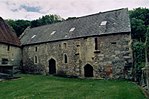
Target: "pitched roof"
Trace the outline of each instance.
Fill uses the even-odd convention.
[[[16,35],[13,29],[0,17],[0,43],[4,43],[13,45],[18,46],[20,46],[20,41],[18,37]]]
[[[25,45],[39,43],[53,41],[58,40],[71,39],[75,38],[82,37],[90,36],[107,34],[118,33],[131,32],[130,23],[128,12],[128,10],[127,8],[123,8],[123,9],[114,10],[112,11],[102,12],[95,14],[87,16],[85,16],[74,19],[67,20],[65,21],[52,24],[29,29],[26,30],[21,38],[21,41],[22,45]]]

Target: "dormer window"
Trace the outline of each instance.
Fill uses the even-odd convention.
[[[72,32],[76,29],[74,27],[70,29],[69,32]]]

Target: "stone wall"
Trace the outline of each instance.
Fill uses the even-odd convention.
[[[28,65],[29,67],[29,62],[34,64],[36,66],[41,66],[45,69],[42,71],[45,75],[49,73],[49,60],[53,58],[56,62],[56,72],[57,74],[61,72],[65,73],[67,75],[75,76],[84,77],[85,72],[84,70],[84,66],[88,64],[92,66],[93,68],[93,76],[96,78],[122,78],[131,79],[132,65],[133,59],[132,61],[131,38],[130,34],[113,34],[115,35],[110,35],[91,37],[87,37],[70,40],[61,41],[45,43],[41,44],[24,46],[23,49],[23,62],[24,66]],[[67,63],[65,63],[65,58],[67,55]],[[35,59],[36,56],[36,61]]]
[[[18,47],[13,46],[5,44],[0,43],[0,66],[2,64],[9,65],[13,65],[20,66],[20,62],[22,58],[21,53],[21,49]]]

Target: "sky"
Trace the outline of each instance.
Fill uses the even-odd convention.
[[[123,8],[127,8],[130,10],[135,9],[133,8],[144,7],[149,8],[149,0],[0,0],[0,16],[5,19],[18,19],[31,20],[38,19],[38,18],[43,16],[44,15],[55,14],[60,16],[65,19],[69,17],[78,17],[93,14],[106,11]]]

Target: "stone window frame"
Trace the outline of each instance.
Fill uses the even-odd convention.
[[[80,51],[80,42],[78,40],[76,43],[76,51],[75,55],[79,55]]]
[[[99,51],[100,49],[100,45],[99,38],[97,37],[95,37],[94,40],[95,47],[95,51]]]
[[[36,45],[35,50],[36,53],[38,51],[38,47]]]
[[[62,45],[63,49],[67,49],[68,45],[67,42],[63,42]]]
[[[100,50],[100,46],[101,42],[99,42],[99,37],[95,37],[94,40],[94,46],[95,44],[94,48],[94,50],[95,48],[94,53],[100,53],[101,51]]]
[[[38,56],[34,56],[34,64],[37,64],[38,62]]]
[[[10,45],[7,46],[7,51],[10,51]]]
[[[63,55],[63,63],[67,64],[68,62],[68,56],[65,52]]]

